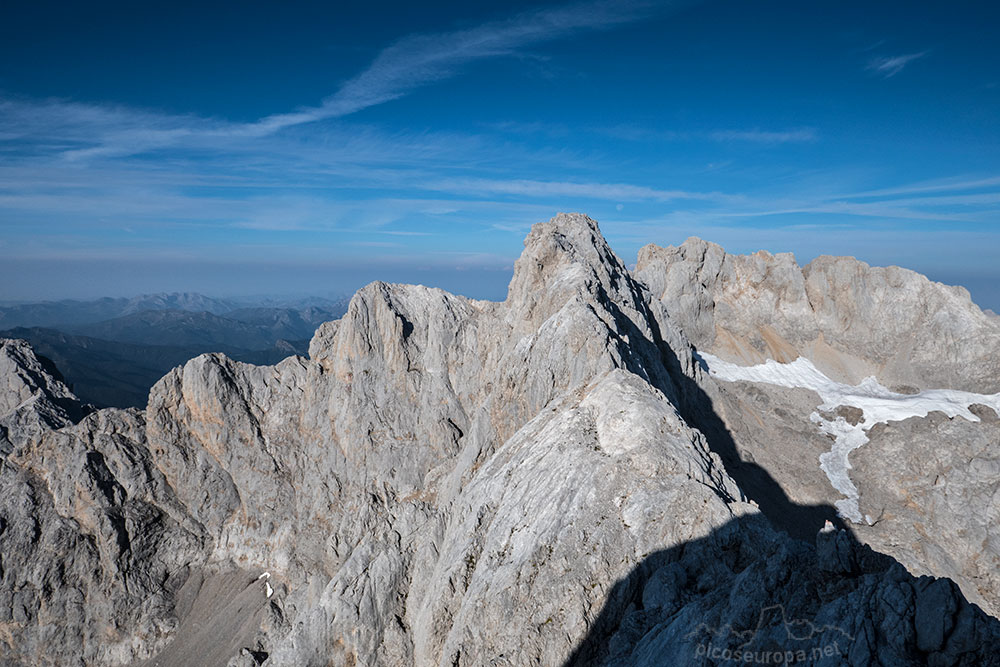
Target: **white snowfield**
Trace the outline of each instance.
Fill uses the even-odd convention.
[[[770,359],[763,364],[747,367],[728,362],[705,352],[697,352],[697,356],[712,376],[720,380],[757,382],[792,388],[808,389],[817,393],[823,402],[809,417],[822,431],[835,437],[831,451],[820,456],[820,465],[832,484],[845,498],[836,502],[839,515],[856,523],[871,522],[870,517],[862,517],[858,504],[858,492],[848,474],[851,466],[848,459],[850,452],[868,442],[866,432],[876,424],[902,420],[912,417],[926,417],[931,411],[941,411],[950,418],[960,416],[975,423],[981,420],[968,409],[973,403],[989,406],[1000,414],[1000,394],[987,395],[947,389],[926,390],[912,395],[895,393],[883,386],[873,377],[865,378],[859,385],[853,386],[834,381],[818,370],[808,358],[800,357],[791,363],[783,364]],[[853,406],[863,411],[862,421],[853,426],[841,416],[831,420],[824,418],[819,411],[830,412],[840,406]]]

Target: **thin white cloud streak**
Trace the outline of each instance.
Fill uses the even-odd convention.
[[[954,213],[937,213],[919,210],[909,207],[892,205],[895,203],[878,204],[841,201],[829,201],[774,209],[763,208],[740,211],[722,212],[714,214],[719,218],[733,217],[754,218],[796,214],[830,214],[869,218],[877,218],[885,220],[903,220],[977,223],[997,220],[997,211],[988,211],[978,214]]]
[[[850,195],[849,198],[883,197],[938,192],[966,190],[970,190],[1000,186],[1000,175],[991,177],[964,177],[923,181],[915,184],[893,188],[888,188],[861,192]]]
[[[598,0],[519,14],[510,19],[452,32],[410,35],[383,50],[365,70],[346,82],[320,105],[269,116],[250,123],[234,123],[190,116],[175,116],[111,107],[52,101],[39,105],[0,100],[0,141],[19,138],[46,139],[45,146],[56,148],[69,160],[122,157],[177,145],[214,147],[232,140],[255,140],[292,127],[318,121],[340,118],[408,95],[416,89],[456,76],[463,66],[480,60],[517,55],[523,49],[583,32],[609,30],[667,10],[675,4],[640,0],[621,2]]]
[[[975,206],[995,204],[1000,203],[1000,193],[995,192],[983,193],[952,195],[944,195],[902,198],[886,200],[890,203],[897,206],[912,205],[932,207],[951,206]]]
[[[478,60],[515,55],[522,49],[536,44],[557,40],[582,31],[606,30],[640,20],[670,6],[654,2],[618,2],[599,0],[594,2],[524,13],[507,20],[488,23],[472,28],[443,33],[411,35],[383,50],[366,70],[345,83],[339,90],[319,106],[267,117],[245,128],[248,134],[268,134],[286,127],[325,119],[342,117],[364,109],[400,98],[419,88],[454,76],[461,66]]]
[[[0,146],[7,142],[6,153],[24,153],[37,156],[58,155],[70,160],[77,160],[100,157],[122,157],[177,144],[189,136],[217,131],[223,124],[194,116],[161,114],[127,107],[91,105],[61,100],[41,101],[7,99],[0,101]]]
[[[625,123],[609,126],[594,126],[583,128],[583,130],[597,135],[630,142],[647,142],[652,141],[673,142],[710,140],[717,142],[741,142],[763,144],[808,143],[817,141],[819,137],[816,128],[806,127],[779,130],[749,129],[722,129],[711,131],[681,131],[657,129]],[[483,124],[486,128],[504,134],[531,135],[543,135],[553,138],[560,138],[569,136],[578,130],[564,124],[535,122],[502,121],[502,122]]]
[[[658,130],[625,124],[600,128],[591,128],[594,132],[625,141],[666,141],[670,142],[685,141],[698,141],[709,140],[722,143],[744,143],[770,145],[793,143],[811,143],[820,139],[817,130],[811,127],[771,130],[758,128],[746,129],[722,129],[711,131],[686,131]]]
[[[909,197],[903,198],[888,196],[876,201],[857,201],[857,199],[875,199],[873,194],[834,196],[790,197],[770,200],[758,197],[745,199],[748,205],[716,210],[698,211],[697,215],[714,219],[737,218],[757,218],[799,214],[812,215],[821,214],[864,218],[887,221],[933,221],[976,224],[1000,222],[1000,210],[996,206],[1000,201],[1000,191],[942,196]],[[918,192],[918,188],[900,188],[892,191],[893,195],[903,192]],[[976,184],[989,182],[995,179],[983,179]],[[944,206],[952,210],[941,210]]]
[[[747,130],[721,130],[710,133],[709,137],[715,141],[724,142],[740,141],[745,142],[763,144],[808,143],[816,141],[818,137],[815,128],[801,128],[787,131],[770,131],[757,129]]]
[[[872,58],[867,65],[867,69],[887,79],[892,77],[898,74],[912,62],[926,56],[928,52],[924,52],[906,54],[895,56]]]
[[[594,183],[516,179],[450,179],[422,184],[424,188],[458,194],[511,195],[541,198],[568,197],[611,200],[640,201],[646,200],[663,202],[675,200],[718,200],[736,197],[717,193],[709,193],[675,190],[664,190],[643,186],[621,183]]]

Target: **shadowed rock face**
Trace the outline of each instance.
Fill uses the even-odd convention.
[[[967,602],[951,580],[912,576],[898,563],[856,542],[844,531],[831,530],[818,534],[814,545],[779,538],[759,513],[737,518],[708,536],[652,555],[626,579],[619,582],[608,598],[621,600],[619,605],[609,605],[565,665],[610,665],[623,666],[762,664],[869,665],[999,665],[995,620]]]
[[[756,642],[781,642],[774,629],[805,618],[845,633],[851,664],[931,662],[984,664],[1000,634],[998,623],[973,605],[947,580],[915,579],[891,559],[858,544],[849,532],[824,533],[815,546],[786,535],[814,536],[834,511],[820,502],[796,502],[768,467],[751,463],[723,418],[727,388],[704,373],[683,330],[686,319],[635,279],[585,215],[561,215],[531,230],[504,303],[479,302],[423,287],[374,283],[357,292],[343,318],[319,327],[308,355],[267,367],[239,363],[217,354],[203,355],[172,371],[153,388],[146,411],[105,410],[9,435],[0,470],[0,658],[14,664],[183,664],[195,655],[205,664],[327,665],[644,664],[684,664],[694,632],[756,628]],[[30,348],[5,342],[19,353],[12,365],[32,367]],[[788,613],[759,618],[778,604]]]
[[[47,359],[37,356],[26,342],[19,340],[0,339],[0,453],[6,453],[15,444],[37,436],[46,431],[66,426],[79,419],[90,409],[86,406],[82,406],[63,381],[58,372]]]

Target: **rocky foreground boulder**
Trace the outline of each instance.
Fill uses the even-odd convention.
[[[593,219],[561,214],[531,229],[504,303],[476,301],[425,287],[374,283],[356,293],[343,319],[321,325],[304,357],[261,368],[209,353],[171,371],[152,389],[146,410],[87,410],[23,342],[5,341],[0,353],[0,663],[14,665],[641,665],[804,663],[822,665],[1000,664],[1000,597],[995,577],[998,444],[985,404],[980,422],[932,415],[872,423],[841,405],[827,407],[815,389],[728,377],[724,363],[790,362],[822,348],[815,338],[783,336],[780,355],[756,343],[757,324],[730,323],[723,290],[699,267],[649,261],[674,251],[645,252],[634,275],[610,249]],[[886,334],[844,368],[884,371],[883,381],[978,392],[997,391],[995,374],[957,376],[952,366],[991,355],[990,319],[950,288],[929,284],[919,307],[965,309],[979,339],[959,351],[933,314],[917,317],[948,361],[937,371],[922,351],[911,373]],[[831,448],[813,413],[832,425],[854,418],[870,442],[856,454],[871,453],[879,436],[893,462],[856,483],[858,510],[880,518],[855,524],[835,502],[843,499],[816,458]],[[739,278],[758,291],[769,281],[766,271]],[[821,329],[825,344],[836,350],[843,329]],[[912,291],[907,281],[885,280],[877,289]],[[848,308],[854,298],[831,295],[829,309]],[[858,383],[847,371],[830,381]],[[682,274],[700,283],[684,288]]]

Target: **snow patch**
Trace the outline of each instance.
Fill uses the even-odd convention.
[[[941,411],[950,418],[960,416],[975,423],[981,420],[968,409],[974,404],[986,405],[1000,413],[1000,394],[987,395],[947,389],[926,390],[914,395],[891,392],[873,377],[867,377],[857,385],[848,385],[831,380],[808,359],[800,357],[785,365],[770,359],[762,364],[747,367],[724,361],[708,353],[698,352],[696,356],[712,376],[720,380],[757,382],[792,388],[808,389],[817,393],[823,402],[809,417],[821,432],[833,436],[835,440],[831,451],[820,456],[820,466],[835,489],[846,497],[835,503],[841,516],[856,523],[871,522],[870,517],[862,517],[858,503],[859,494],[849,476],[849,454],[868,442],[867,431],[877,424],[903,420],[912,417],[926,417],[931,411]],[[830,412],[842,406],[856,407],[863,412],[862,420],[854,426],[839,416],[832,420],[823,417],[819,411]]]
[[[268,581],[271,576],[270,572],[266,571],[257,577],[257,581],[263,580],[264,581],[266,597],[269,599],[273,593],[273,589]]]

